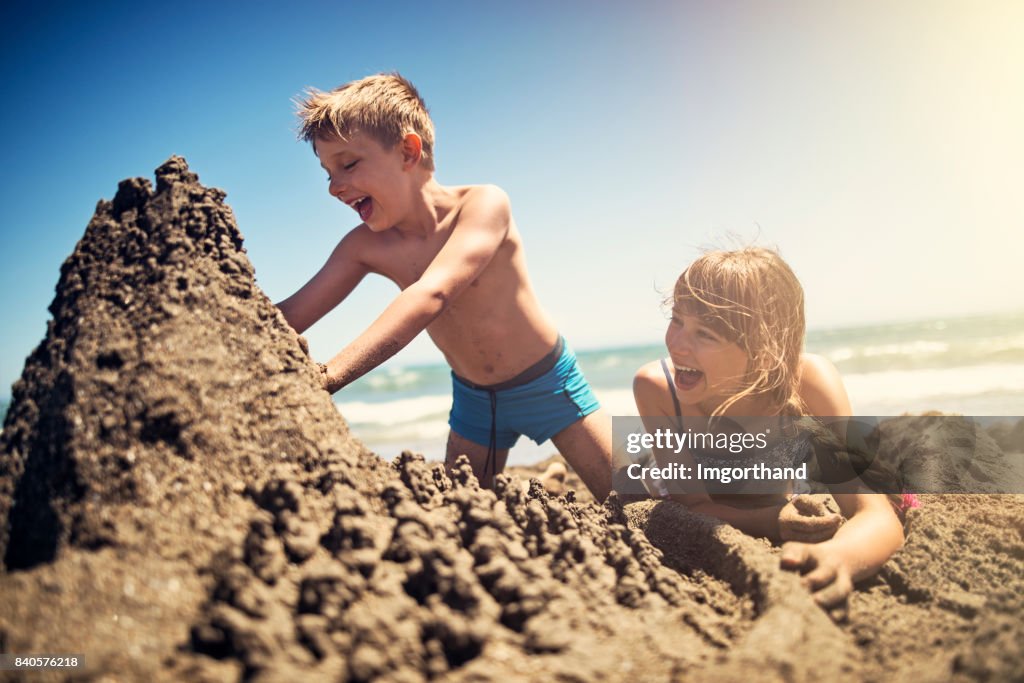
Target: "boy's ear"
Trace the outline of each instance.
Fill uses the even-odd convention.
[[[401,143],[403,159],[403,166],[406,168],[412,168],[419,164],[422,157],[422,140],[418,134],[410,132],[404,135]]]

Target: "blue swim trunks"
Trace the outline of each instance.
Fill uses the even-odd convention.
[[[494,385],[477,385],[452,373],[453,383],[453,405],[448,419],[451,429],[463,437],[493,450],[510,449],[523,434],[538,443],[542,443],[600,407],[598,402],[577,364],[576,357],[560,336],[555,348],[537,363],[510,380]]]

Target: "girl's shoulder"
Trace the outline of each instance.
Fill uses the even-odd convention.
[[[634,376],[634,387],[639,382],[642,384],[650,384],[656,386],[667,386],[666,379],[663,368],[663,359],[658,359],[647,363],[640,367],[636,372]]]
[[[661,359],[645,363],[636,371],[633,381],[633,393],[638,407],[641,411],[645,409],[650,410],[656,407],[666,407],[671,404],[670,390]],[[658,413],[664,412],[659,409]]]
[[[646,394],[649,393],[653,395],[659,392],[664,392],[668,390],[668,385],[661,359],[649,362],[639,368],[634,375],[633,384],[633,390],[635,395],[642,393]]]
[[[803,353],[800,359],[798,392],[811,415],[824,416],[845,416],[851,414],[851,404],[841,377],[834,364],[825,357],[815,354]]]

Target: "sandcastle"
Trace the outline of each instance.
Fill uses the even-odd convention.
[[[924,679],[1023,678],[1024,506],[1020,496],[952,496],[931,498],[912,517],[907,547],[852,598],[846,619],[820,611],[766,543],[670,503],[583,503],[501,476],[495,492],[482,490],[465,464],[449,477],[440,465],[408,452],[389,464],[368,451],[348,432],[299,340],[258,286],[223,192],[203,187],[181,158],[173,157],[157,170],[155,190],[147,179],[123,180],[113,200],[100,202],[83,238],[63,266],[46,337],[25,363],[0,440],[0,643],[5,653],[84,653],[86,678],[112,674],[127,680],[678,680],[873,679],[912,675]]]

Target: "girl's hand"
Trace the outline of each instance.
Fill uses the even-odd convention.
[[[812,544],[790,542],[782,545],[781,566],[786,569],[799,571],[803,576],[801,580],[804,586],[810,590],[816,603],[823,607],[831,607],[843,603],[853,590],[852,572],[830,547],[828,543]]]
[[[778,517],[779,535],[782,541],[796,541],[804,543],[819,543],[831,539],[844,521],[842,516],[828,510],[821,496],[803,494],[793,497],[781,510]]]

